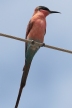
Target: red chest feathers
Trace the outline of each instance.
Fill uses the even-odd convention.
[[[43,42],[46,29],[46,21],[44,20],[39,19],[35,21],[33,26],[30,32],[28,37],[34,39],[34,40],[38,40],[42,42]]]

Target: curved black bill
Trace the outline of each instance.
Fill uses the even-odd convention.
[[[50,11],[51,15],[53,13],[59,13],[62,14],[60,12],[54,11]]]

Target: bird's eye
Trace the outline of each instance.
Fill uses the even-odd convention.
[[[41,8],[37,9],[40,10],[40,9]]]
[[[38,11],[39,9],[39,11],[43,9],[39,8]]]

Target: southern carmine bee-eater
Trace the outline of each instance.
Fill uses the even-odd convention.
[[[47,7],[43,6],[39,6],[35,8],[32,18],[31,18],[27,27],[26,35],[26,39],[31,40],[33,40],[38,42],[43,43],[44,39],[44,35],[46,34],[46,17],[50,14],[55,13],[59,13],[61,12],[53,11],[49,10]],[[27,77],[28,75],[31,63],[34,56],[35,55],[39,48],[39,46],[31,43],[25,43],[25,64],[23,70],[23,75],[22,75],[20,87],[16,103],[15,108],[19,107],[18,106],[22,91],[26,84]]]

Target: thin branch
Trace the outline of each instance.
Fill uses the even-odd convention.
[[[70,50],[65,49],[61,48],[48,45],[44,44],[46,43],[41,43],[31,40],[29,40],[17,37],[14,36],[1,33],[0,32],[0,36],[1,36],[13,39],[18,40],[23,42],[27,42],[38,45],[41,47],[41,46],[52,49],[57,50],[64,52],[71,53],[72,55],[72,51]]]

